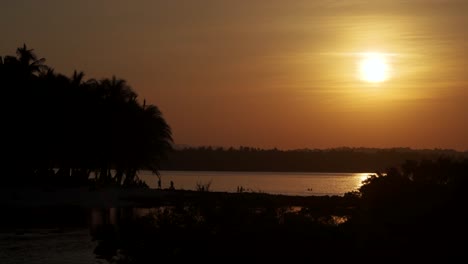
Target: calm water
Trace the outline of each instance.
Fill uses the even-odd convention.
[[[305,172],[236,172],[214,171],[161,171],[162,188],[168,188],[173,180],[175,189],[196,190],[198,184],[203,185],[210,184],[210,191],[236,192],[238,187],[242,187],[244,190],[252,192],[261,192],[274,194],[297,195],[343,195],[344,193],[356,190],[361,186],[363,180],[373,173],[327,173]],[[157,177],[149,171],[144,171],[140,173],[140,178],[146,182],[152,188],[157,188]]]
[[[362,183],[371,173],[316,173],[308,172],[304,173],[294,172],[227,172],[161,171],[162,188],[168,188],[172,180],[176,189],[196,190],[198,184],[204,185],[210,183],[210,191],[236,192],[239,186],[250,192],[261,192],[274,194],[297,195],[342,195],[347,192],[358,189]],[[96,258],[93,251],[97,244],[92,238],[93,230],[105,223],[116,224],[123,213],[133,215],[144,215],[153,209],[131,208],[126,209],[110,208],[91,209],[89,226],[78,229],[57,233],[52,230],[29,230],[24,233],[0,232],[0,262],[8,264],[19,263],[74,263],[78,264],[91,263],[106,263],[106,261]],[[148,171],[142,171],[139,176],[152,188],[157,188],[157,177]]]

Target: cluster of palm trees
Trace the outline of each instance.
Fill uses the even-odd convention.
[[[33,50],[24,45],[16,50],[16,56],[0,56],[0,83],[3,95],[1,99],[2,135],[2,169],[3,179],[12,179],[21,181],[27,179],[32,182],[43,182],[47,179],[69,182],[76,184],[88,183],[90,179],[104,183],[113,183],[125,185],[133,185],[140,182],[136,173],[142,169],[151,170],[157,174],[160,162],[172,147],[171,129],[156,106],[137,101],[137,95],[124,80],[116,78],[98,80],[94,79],[84,80],[84,73],[75,71],[71,77],[56,73],[51,67],[44,65],[45,59],[37,57]]]

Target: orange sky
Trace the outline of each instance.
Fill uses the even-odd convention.
[[[143,100],[158,105],[172,128],[176,144],[227,146],[246,146],[288,149],[300,148],[359,147],[395,147],[468,149],[468,1],[442,0],[379,0],[319,1],[297,0],[293,1],[265,0],[234,1],[214,0],[181,1],[143,0],[136,1],[116,0],[51,1],[18,0],[2,3],[0,21],[0,55],[14,54],[16,48],[25,42],[59,72],[71,74],[74,69],[85,71],[87,78],[119,77],[126,79]],[[357,77],[359,53],[377,50],[387,54],[392,76],[385,82],[374,84],[364,82]]]

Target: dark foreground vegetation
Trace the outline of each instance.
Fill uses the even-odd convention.
[[[435,257],[443,257],[447,261],[454,257],[466,258],[467,217],[465,213],[466,207],[466,188],[468,184],[468,160],[440,159],[436,161],[423,160],[419,162],[409,161],[397,168],[390,169],[367,180],[358,192],[329,197],[295,197],[247,193],[228,194],[201,192],[182,192],[166,200],[168,204],[157,211],[141,217],[123,218],[120,224],[103,226],[93,234],[100,242],[95,252],[104,258],[125,263],[145,263],[151,259],[163,259],[201,261],[213,261],[224,259],[274,261],[280,260],[313,262],[319,260],[338,261],[371,260],[376,257],[401,259],[430,260]]]

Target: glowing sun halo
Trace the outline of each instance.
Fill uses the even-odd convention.
[[[374,83],[378,83],[386,81],[389,77],[389,65],[386,56],[382,53],[373,52],[371,53],[363,53],[360,61],[359,62],[359,78],[364,81]]]

